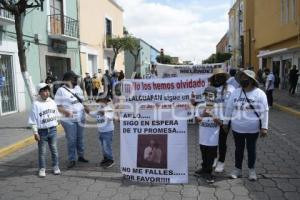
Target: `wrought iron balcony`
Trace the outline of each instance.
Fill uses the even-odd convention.
[[[78,40],[78,21],[69,17],[57,14],[58,15],[49,15],[48,18],[49,28],[50,26],[49,32],[49,36],[50,38],[62,40],[67,41],[73,41]]]
[[[0,9],[0,24],[1,26],[14,25],[15,21],[14,20],[14,15],[10,12],[6,10],[2,9]]]

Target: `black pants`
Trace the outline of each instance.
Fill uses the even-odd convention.
[[[238,133],[233,131],[234,140],[235,144],[235,167],[239,169],[242,169],[243,155],[244,157],[245,142],[246,144],[248,156],[248,168],[250,169],[254,168],[255,164],[256,156],[256,144],[259,134],[260,133]]]
[[[90,97],[92,92],[92,88],[88,87],[85,88],[88,98],[89,97]]]
[[[297,84],[291,84],[290,86],[289,93],[291,94],[295,94],[295,92]]]
[[[207,173],[211,174],[213,169],[212,167],[214,162],[214,160],[217,155],[217,146],[212,146],[200,145],[200,148],[202,156],[202,169]]]
[[[266,92],[268,104],[269,106],[273,106],[273,90],[267,90]]]
[[[219,139],[218,150],[219,156],[218,160],[219,162],[223,162],[224,164],[226,155],[227,149],[227,139],[228,133],[227,131],[226,133],[222,127],[220,128]]]
[[[92,90],[93,96],[94,97],[96,98],[98,94],[98,88],[96,88]]]

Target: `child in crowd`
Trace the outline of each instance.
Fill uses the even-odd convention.
[[[214,176],[212,175],[214,159],[217,157],[217,151],[220,129],[221,124],[222,126],[222,122],[220,119],[217,108],[214,102],[216,97],[217,91],[215,87],[210,86],[205,89],[204,93],[205,99],[205,103],[196,107],[196,112],[195,114],[196,120],[199,124],[199,138],[200,148],[202,156],[202,169],[198,169],[195,173],[195,176],[203,176],[209,184],[214,182]]]
[[[46,146],[48,143],[51,154],[52,160],[53,174],[58,175],[61,173],[59,167],[58,155],[57,144],[57,131],[56,127],[58,124],[57,120],[58,116],[58,112],[56,103],[50,98],[50,86],[45,83],[39,83],[37,86],[37,90],[39,95],[36,101],[33,102],[28,122],[32,127],[35,139],[38,143],[38,151],[39,173],[38,173],[40,177],[46,177]]]
[[[102,148],[102,152],[104,157],[100,164],[101,167],[105,168],[109,168],[113,166],[114,162],[112,150],[112,140],[114,129],[114,123],[113,121],[114,117],[114,113],[112,107],[109,103],[112,100],[108,97],[103,97],[105,98],[100,97],[95,102],[100,104],[96,112],[90,112],[90,116],[96,118],[97,120],[98,132],[99,136],[99,140]]]

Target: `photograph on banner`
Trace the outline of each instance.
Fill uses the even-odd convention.
[[[221,68],[225,70],[226,71],[228,71],[228,67],[226,63],[203,64],[197,65],[174,65],[160,64],[160,63],[156,65],[157,73],[157,77],[160,78],[164,78],[181,77],[199,75],[207,75],[211,76],[213,72],[213,69],[217,68]]]
[[[160,116],[156,115],[154,109],[143,109],[138,112],[140,113],[121,113],[121,120],[120,124],[121,136],[121,171],[125,178],[132,181],[162,184],[175,183],[188,183],[187,132],[187,121],[185,120],[177,119],[172,116],[172,109],[168,109],[168,105],[167,107],[159,110],[163,110]],[[178,110],[178,114],[186,115],[182,110]],[[178,158],[182,161],[178,164]]]

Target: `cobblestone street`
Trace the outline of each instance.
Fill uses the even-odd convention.
[[[62,176],[55,176],[51,174],[50,161],[48,156],[48,172],[45,179],[37,177],[37,148],[34,146],[27,148],[1,160],[0,167],[0,196],[1,200],[22,200],[29,199],[33,200],[52,199],[63,199],[67,200],[76,199],[85,199],[89,200],[98,199],[168,199],[173,200],[180,199],[184,200],[201,199],[205,200],[216,199],[236,199],[240,200],[253,199],[261,200],[266,199],[289,199],[294,200],[299,199],[300,193],[300,153],[299,120],[279,111],[272,110],[270,120],[271,131],[269,137],[259,140],[257,152],[258,154],[257,165],[257,170],[259,177],[258,182],[250,182],[247,178],[247,169],[244,168],[243,178],[235,180],[228,179],[228,174],[233,167],[233,151],[234,149],[232,137],[230,135],[228,142],[229,151],[226,162],[226,172],[217,176],[216,182],[211,185],[206,184],[203,179],[194,177],[192,172],[200,166],[200,157],[199,153],[197,127],[192,124],[189,128],[189,183],[182,185],[159,185],[137,184],[124,180],[119,172],[119,130],[117,130],[114,139],[114,152],[117,164],[109,170],[105,170],[99,167],[99,162],[102,156],[99,150],[96,132],[94,128],[88,128],[86,132],[86,157],[90,160],[90,164],[78,164],[73,170],[66,170],[66,155],[65,138],[61,136],[59,140],[60,162],[62,172]]]

